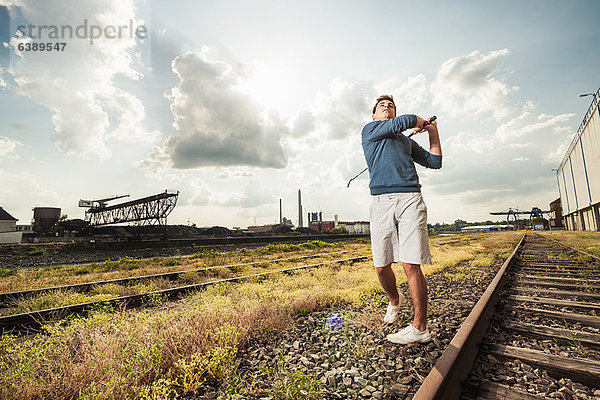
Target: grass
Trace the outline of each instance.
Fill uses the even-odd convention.
[[[159,290],[183,285],[196,284],[230,278],[237,276],[249,276],[265,272],[295,267],[306,264],[306,260],[289,258],[276,263],[258,262],[248,265],[239,265],[233,268],[222,268],[216,267],[206,271],[186,271],[174,281],[158,278],[122,284],[110,283],[93,287],[89,292],[79,293],[72,290],[57,290],[31,297],[15,299],[9,304],[10,308],[3,309],[1,315],[8,315],[37,310],[110,299],[120,297],[148,293],[151,298],[160,297],[160,293],[149,293]],[[325,262],[336,256],[322,255],[311,259],[309,263],[316,263]]]
[[[18,269],[16,268],[8,268],[0,267],[0,278],[3,278],[15,275],[19,274],[18,273]]]
[[[269,279],[250,279],[242,283],[217,284],[179,301],[160,305],[163,299],[153,299],[158,307],[133,311],[124,310],[98,309],[86,318],[75,318],[67,323],[45,325],[43,334],[27,337],[4,335],[0,338],[0,399],[177,399],[193,393],[202,394],[206,387],[219,387],[222,398],[243,397],[261,390],[261,397],[270,396],[275,399],[312,399],[320,389],[316,377],[278,367],[269,372],[272,382],[269,388],[260,388],[245,379],[244,372],[237,369],[237,351],[253,338],[259,338],[289,327],[295,316],[335,306],[373,307],[373,298],[381,297],[382,291],[370,260],[358,263],[329,266],[290,274],[278,274]],[[472,273],[489,263],[492,258],[509,253],[520,237],[518,233],[472,234],[454,244],[439,245],[444,238],[435,238],[431,241],[433,264],[423,267],[425,275],[438,272],[457,263],[467,263]],[[279,255],[284,249],[270,247],[264,250],[273,253],[259,256]],[[405,282],[407,278],[396,268],[398,283]],[[362,343],[355,343],[353,351],[360,351]],[[306,249],[301,248],[287,253],[303,253]],[[259,257],[255,252],[239,257]],[[381,307],[373,312],[383,312]],[[192,261],[182,260],[183,265]]]
[[[130,257],[123,257],[116,260],[108,260],[104,262],[85,265],[67,266],[38,269],[18,270],[8,269],[0,271],[0,275],[9,279],[0,280],[0,292],[9,292],[73,284],[140,276],[160,273],[191,270],[219,265],[242,263],[275,258],[288,257],[290,252],[300,255],[308,255],[326,251],[334,251],[343,248],[349,250],[369,247],[367,245],[355,243],[351,244],[329,243],[321,241],[310,241],[300,244],[291,244],[269,245],[250,250],[244,248],[231,252],[221,253],[210,250],[197,253],[190,257],[170,258],[156,258],[149,260],[141,260]]]
[[[554,239],[560,241],[573,247],[591,254],[600,258],[600,232],[586,231],[551,231],[549,232],[543,232],[543,235]],[[592,258],[584,255],[580,255],[584,261],[592,261]]]

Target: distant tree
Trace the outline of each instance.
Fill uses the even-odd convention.
[[[324,233],[337,234],[348,234],[348,232],[347,228],[342,226],[338,226],[338,227],[332,229],[328,229],[324,231]]]

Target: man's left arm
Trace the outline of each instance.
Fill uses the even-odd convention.
[[[426,168],[437,169],[441,168],[442,164],[442,149],[436,122],[435,121],[422,128],[428,132],[430,147],[428,152],[416,143],[413,140],[412,152],[413,160]]]
[[[428,132],[430,145],[429,149],[429,153],[436,155],[442,156],[441,142],[439,137],[439,133],[437,127],[437,123],[438,122],[434,121],[424,127],[424,129]]]

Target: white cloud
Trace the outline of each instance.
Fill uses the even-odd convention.
[[[258,179],[254,179],[243,186],[241,193],[229,193],[220,197],[222,200],[218,200],[218,204],[222,206],[248,208],[259,207],[268,204],[275,203],[276,198],[272,191],[268,188],[263,186]]]
[[[316,119],[315,115],[311,112],[306,110],[299,113],[295,120],[294,125],[291,131],[291,137],[302,137],[307,135],[314,131],[316,124]]]
[[[177,134],[167,138],[161,150],[154,149],[145,162],[149,165],[167,165],[173,168],[186,169],[210,166],[227,166],[240,165],[277,168],[282,168],[287,165],[280,139],[283,135],[289,135],[290,129],[276,112],[265,113],[258,104],[249,97],[235,88],[240,76],[227,63],[209,58],[206,52],[188,52],[175,58],[172,63],[172,69],[180,79],[178,85],[171,90],[167,97],[171,102],[171,109]]]
[[[63,51],[29,52],[18,52],[17,43],[32,41],[29,37],[12,37],[10,41],[14,54],[9,72],[14,78],[15,83],[11,89],[50,109],[55,132],[52,139],[56,147],[62,152],[90,157],[108,158],[111,154],[106,145],[107,135],[112,130],[114,136],[131,140],[146,139],[154,134],[145,131],[142,125],[145,114],[144,106],[135,96],[116,87],[113,81],[118,74],[135,80],[141,76],[134,65],[139,56],[135,37],[123,35],[121,39],[98,38],[92,45],[88,39],[63,39],[67,44]],[[128,25],[131,20],[135,27],[144,23],[136,17],[136,10],[139,4],[137,0],[105,0],[100,7],[93,1],[75,1],[49,0],[42,2],[31,0],[23,0],[12,4],[22,7],[22,13],[34,26],[47,25],[79,27],[87,21],[88,26]]]
[[[496,118],[506,117],[512,110],[507,98],[510,93],[519,88],[511,87],[492,76],[499,71],[501,64],[501,58],[509,54],[507,49],[502,50],[492,51],[485,55],[476,50],[467,55],[450,59],[442,64],[431,86],[432,104],[440,111],[459,118],[467,118],[473,115],[482,115],[491,114]]]
[[[18,224],[28,224],[32,217],[32,207],[64,204],[60,194],[53,190],[48,184],[37,176],[25,171],[11,172],[6,170],[0,169],[0,182],[2,182],[2,207],[15,217],[19,219]]]
[[[13,157],[17,157],[16,150],[17,146],[22,145],[19,141],[9,138],[0,135],[0,159],[4,158]]]
[[[445,153],[464,153],[489,154],[496,146],[495,141],[492,135],[468,132],[461,132],[448,138],[443,141],[443,148]]]
[[[113,115],[117,116],[119,123],[110,134],[109,136],[131,141],[149,141],[155,139],[159,136],[159,131],[154,131],[150,132],[142,128],[146,115],[144,106],[140,99],[135,96],[116,87],[109,87],[110,94],[106,97],[110,100],[105,101],[106,107],[112,111]]]
[[[528,111],[524,111],[522,114],[499,126],[496,130],[495,136],[503,142],[504,142],[525,136],[530,136],[536,133],[542,135],[548,130],[552,129],[561,123],[567,121],[575,115],[573,114],[564,114],[553,116],[543,114],[536,116]]]
[[[239,177],[244,178],[253,177],[257,175],[253,172],[246,170],[238,170],[224,169],[217,174],[215,175],[215,179],[225,179]]]
[[[157,176],[168,171],[171,166],[171,162],[170,157],[162,148],[158,146],[154,146],[151,150],[147,157],[143,160],[134,163],[134,166],[138,168],[146,171],[147,175],[152,176]]]
[[[335,78],[332,82],[327,93],[321,92],[317,94],[315,116],[317,125],[319,130],[326,138],[335,140],[346,139],[359,134],[366,121],[369,121],[371,115],[369,105],[374,92],[372,88],[366,88],[356,82],[345,81],[339,78]]]
[[[406,80],[401,80],[396,78],[375,83],[375,88],[379,94],[393,94],[398,115],[413,112],[427,102],[429,97],[431,96],[430,91],[431,79],[420,73],[419,75],[407,78]]]
[[[198,178],[192,178],[188,176],[186,178],[186,190],[182,192],[182,204],[201,206],[214,205],[218,197],[213,188],[209,187],[204,181]]]
[[[443,141],[444,166],[440,172],[427,175],[427,182],[435,193],[447,195],[454,194],[461,197],[461,201],[474,204],[484,197],[500,199],[516,198],[546,191],[553,185],[551,170],[557,162],[555,154],[564,154],[564,149],[557,152],[557,143],[565,142],[565,131],[569,130],[564,124],[571,118],[572,114],[564,114],[556,116],[535,115],[528,111],[531,107],[527,107],[522,113],[495,127],[491,124],[486,124],[492,132],[460,133]],[[540,181],[544,184],[532,184]]]

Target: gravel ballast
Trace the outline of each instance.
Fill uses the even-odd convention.
[[[421,384],[503,262],[497,261],[483,273],[479,270],[471,276],[465,273],[465,265],[460,265],[427,277],[429,292],[429,328],[432,334],[432,341],[426,344],[397,345],[387,341],[386,335],[401,329],[412,321],[412,308],[405,283],[398,287],[406,298],[399,321],[389,325],[382,323],[388,301],[384,295],[378,295],[360,309],[350,306],[325,310],[298,316],[291,328],[248,343],[238,354],[238,373],[243,377],[246,387],[239,391],[241,399],[258,399],[295,398],[282,396],[281,390],[297,388],[299,398],[312,399],[400,399],[411,398]],[[222,386],[212,388],[190,398],[199,399],[216,399],[220,393],[225,393],[228,389]],[[326,325],[326,318],[332,314],[339,314],[344,320],[343,329],[332,331]],[[451,280],[456,272],[460,272],[460,280]]]

